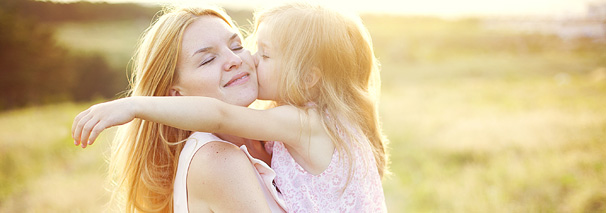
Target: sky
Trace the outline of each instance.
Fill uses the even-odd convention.
[[[601,2],[606,2],[606,0],[361,0],[323,0],[319,2],[332,6],[364,13],[383,13],[413,15],[423,15],[447,17],[457,17],[489,15],[494,16],[575,16],[585,13],[588,3]],[[235,9],[256,9],[275,4],[284,1],[278,0],[87,0],[94,2],[102,1],[112,3],[123,3],[121,2],[152,4],[163,4],[172,3],[188,5],[205,4],[212,4]],[[74,1],[72,0],[55,0],[58,1]]]

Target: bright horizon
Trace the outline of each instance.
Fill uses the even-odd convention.
[[[362,1],[334,0],[323,0],[321,4],[326,4],[330,6],[365,13],[378,13],[450,17],[483,16],[550,16],[554,17],[571,16],[577,16],[585,14],[588,4],[599,2],[606,2],[605,0],[510,0],[506,1],[498,0],[426,0],[422,1],[414,0],[384,0]],[[187,5],[212,4],[227,8],[240,9],[256,9],[276,4],[285,1],[273,0],[231,0],[227,1],[215,0],[177,0],[173,1],[169,0],[86,0],[92,2],[125,3],[136,3],[156,5],[164,5],[168,4]],[[54,0],[60,2],[72,2],[75,0]]]

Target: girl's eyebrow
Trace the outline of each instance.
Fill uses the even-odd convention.
[[[258,42],[258,45],[259,47],[268,48],[268,45],[264,42]]]

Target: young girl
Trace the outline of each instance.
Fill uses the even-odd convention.
[[[259,79],[259,99],[272,100],[275,107],[263,111],[228,104],[212,98],[200,97],[133,97],[121,99],[91,107],[76,117],[74,136],[76,143],[92,143],[100,131],[111,126],[123,124],[137,118],[188,130],[230,134],[252,139],[275,142],[266,147],[273,152],[271,166],[276,172],[275,184],[281,192],[289,212],[309,211],[370,212],[386,211],[385,201],[380,178],[386,169],[385,139],[382,135],[377,110],[379,83],[378,63],[374,55],[369,34],[358,17],[353,17],[319,6],[297,3],[276,7],[259,13],[255,18],[255,30],[253,34],[258,50],[255,55]],[[206,55],[200,66],[212,63],[213,55]],[[239,84],[239,78],[230,80],[226,85]]]

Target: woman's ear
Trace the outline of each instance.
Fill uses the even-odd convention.
[[[313,88],[318,82],[321,77],[321,70],[318,68],[314,66],[311,71],[305,78],[304,80],[305,86],[308,89]]]
[[[181,92],[175,87],[171,87],[169,91],[169,96],[182,96]]]

